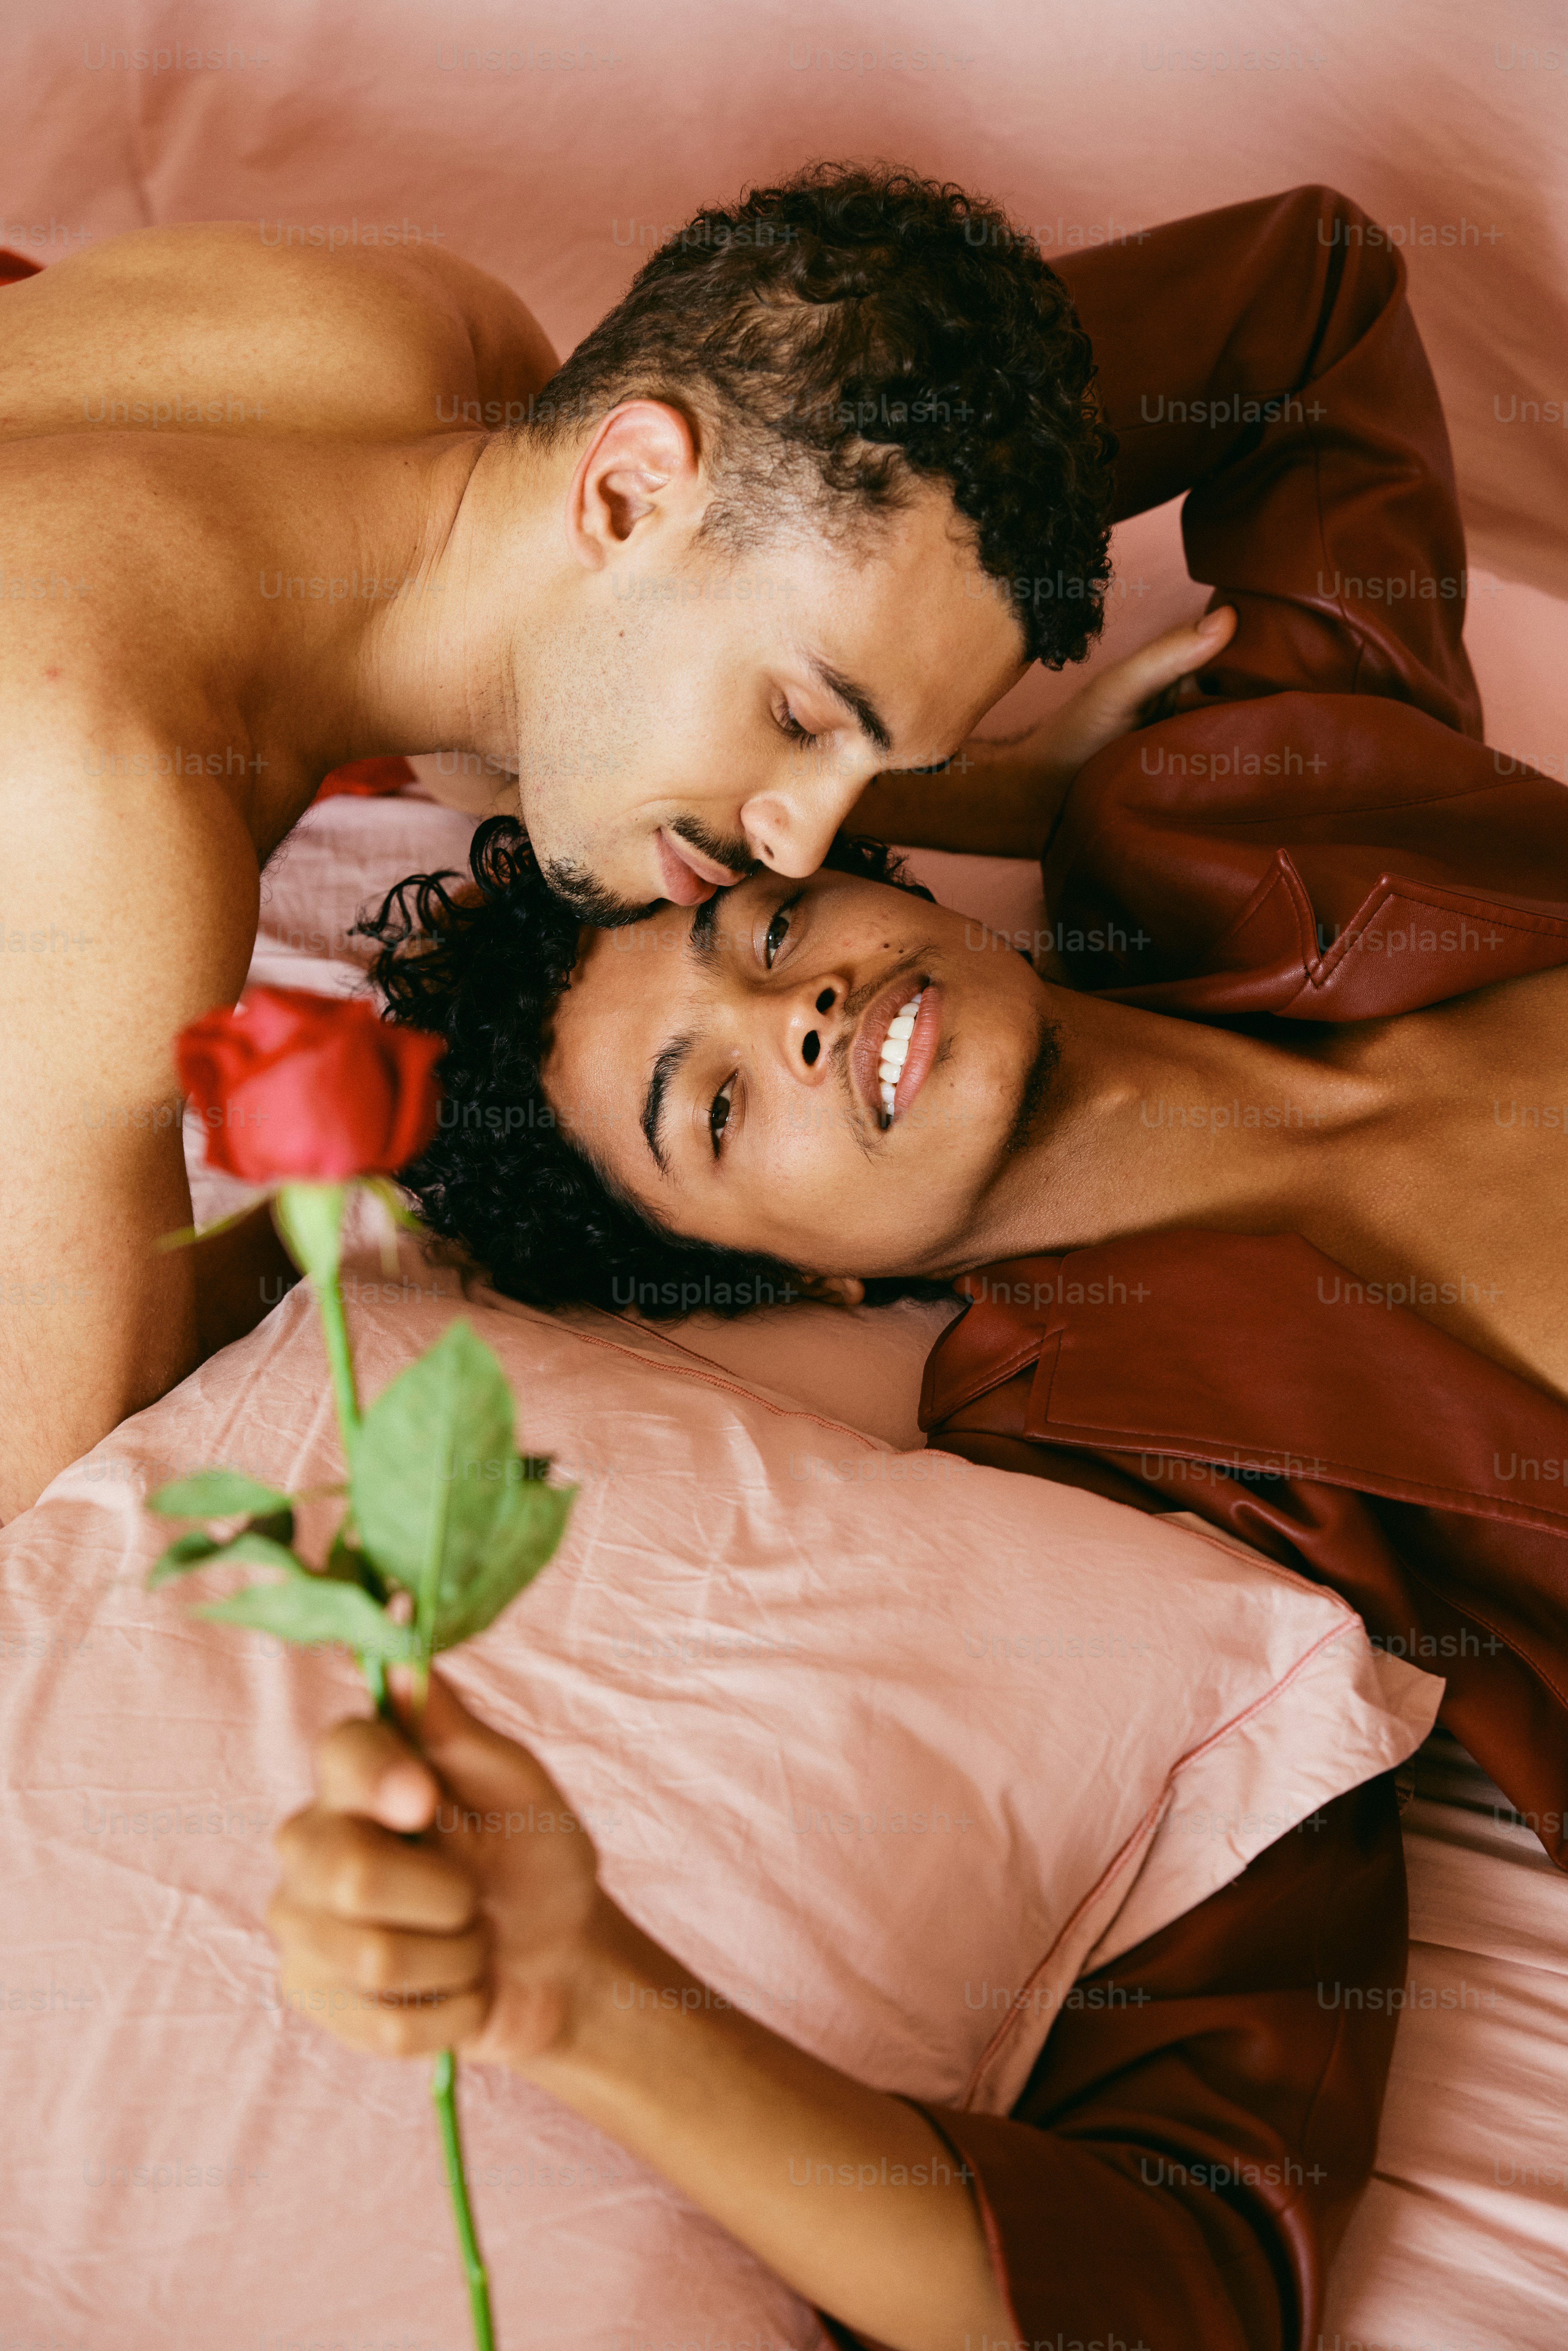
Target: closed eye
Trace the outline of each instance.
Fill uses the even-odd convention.
[[[821,739],[819,736],[808,731],[795,716],[789,706],[786,703],[781,719],[777,722],[785,737],[799,747],[804,749],[814,748]]]

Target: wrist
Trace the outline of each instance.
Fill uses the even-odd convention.
[[[653,2039],[663,2042],[670,2030],[704,2013],[732,2013],[732,2003],[696,1978],[601,1892],[570,1955],[556,2030],[524,2062],[528,2078],[574,2105],[603,2094],[629,2070],[636,2071]]]
[[[601,2064],[617,2017],[658,2005],[657,1991],[684,1971],[632,1922],[602,1889],[596,1886],[581,1917],[550,1956],[536,1953],[524,1979],[500,1972],[492,2011],[492,2030],[500,2044],[498,2052],[509,2068],[543,2087],[570,2074],[585,2076]]]

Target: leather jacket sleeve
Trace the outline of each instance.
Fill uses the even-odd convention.
[[[1106,416],[1120,439],[1118,517],[1186,492],[1182,528],[1190,570],[1239,613],[1232,643],[1175,698],[1176,713],[1107,747],[1078,776],[1043,862],[1047,903],[1072,984],[1154,1009],[1218,1018],[1269,1013],[1295,1019],[1351,1020],[1395,1013],[1568,960],[1568,791],[1480,742],[1480,705],[1461,639],[1469,580],[1442,409],[1406,297],[1405,266],[1354,204],[1311,186],[1175,224],[1074,260],[1065,270],[1097,355]]]
[[[1394,1782],[1386,1775],[1340,1798],[1266,1850],[1233,1882],[1146,1942],[1075,1985],[1010,2117],[922,2108],[968,2169],[1019,2344],[1152,2351],[1305,2351],[1318,2322],[1327,2266],[1371,2169],[1405,1974],[1408,1929]],[[828,2323],[841,2345],[865,2342]]]

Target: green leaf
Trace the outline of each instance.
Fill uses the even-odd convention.
[[[148,1499],[147,1509],[169,1517],[211,1520],[245,1514],[270,1513],[289,1508],[287,1495],[236,1471],[215,1467],[166,1485]]]
[[[351,1456],[351,1488],[354,1516],[363,1547],[380,1570],[414,1595],[422,1631],[432,1624],[441,1585],[476,1563],[497,1516],[507,1478],[516,1476],[513,1397],[497,1359],[465,1322],[454,1322],[430,1349],[385,1389],[366,1414]]]
[[[282,1584],[252,1585],[226,1599],[202,1607],[196,1613],[208,1620],[259,1629],[299,1644],[340,1643],[358,1654],[391,1661],[407,1661],[416,1647],[411,1628],[394,1625],[363,1590],[355,1585],[299,1573]]]
[[[417,1646],[422,1656],[453,1646],[486,1626],[552,1556],[562,1536],[574,1489],[546,1485],[547,1458],[517,1454],[513,1399],[499,1363],[466,1323],[455,1322],[430,1350],[386,1389],[366,1414],[352,1459],[353,1511],[359,1535],[373,1566],[414,1595]]]
[[[210,1224],[203,1227],[191,1226],[162,1236],[154,1242],[155,1250],[162,1252],[201,1242],[234,1228],[253,1213],[253,1204],[248,1203]]]
[[[433,1648],[444,1650],[484,1630],[534,1578],[559,1548],[578,1489],[571,1487],[551,1487],[520,1478],[504,1488],[502,1505],[478,1560],[462,1575],[444,1580],[434,1625]]]
[[[292,1576],[309,1576],[311,1572],[290,1549],[255,1530],[246,1530],[221,1548],[220,1556],[225,1562],[235,1562],[283,1569]]]
[[[149,1572],[146,1581],[148,1588],[156,1588],[207,1562],[222,1547],[214,1539],[199,1531],[193,1531],[177,1539],[165,1549]]]

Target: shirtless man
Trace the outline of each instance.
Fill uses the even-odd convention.
[[[536,320],[506,287],[423,243],[339,253],[267,244],[246,224],[138,231],[5,289],[0,299],[0,484],[6,520],[0,780],[0,1520],[29,1504],[54,1473],[258,1316],[270,1243],[262,1219],[193,1253],[154,1247],[190,1221],[171,1040],[187,1021],[239,993],[255,935],[260,869],[336,765],[373,754],[473,749],[504,778],[548,878],[591,920],[614,923],[662,898],[689,904],[755,865],[806,875],[873,775],[946,760],[1032,658],[1080,658],[1099,624],[1109,479],[1083,342],[1060,285],[998,215],[917,183],[823,173],[702,219],[654,263],[541,400],[558,363]],[[1061,721],[965,778],[980,828],[952,824],[953,845],[1011,847],[1009,791],[1019,778],[1068,773],[1206,650],[1184,630],[1090,686]],[[810,351],[796,330],[847,319],[871,340]],[[838,421],[849,375],[860,391],[854,430]],[[1043,613],[1030,580],[1073,591]],[[881,376],[919,401],[887,411]],[[789,291],[810,259],[813,306]]]

